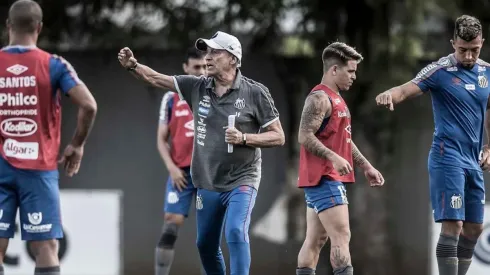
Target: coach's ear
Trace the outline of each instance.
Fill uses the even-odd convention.
[[[333,65],[332,68],[332,74],[335,75],[336,75],[338,67],[338,65]]]
[[[188,67],[187,62],[183,62],[182,64],[182,68],[185,73],[188,73]]]

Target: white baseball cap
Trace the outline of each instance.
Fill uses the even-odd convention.
[[[200,38],[196,40],[195,46],[198,50],[207,51],[207,47],[214,49],[226,50],[233,55],[238,59],[238,67],[241,67],[242,49],[241,44],[238,39],[234,36],[224,32],[218,31],[209,39]]]

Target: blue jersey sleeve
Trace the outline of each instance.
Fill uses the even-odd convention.
[[[416,84],[423,92],[427,92],[431,90],[435,90],[438,82],[438,72],[441,67],[441,66],[436,63],[432,63],[423,68],[412,81],[412,83]]]
[[[54,92],[60,90],[65,95],[74,87],[82,83],[73,67],[72,67],[70,63],[63,58],[54,54],[50,59],[49,67],[51,82]]]
[[[159,122],[162,124],[169,124],[171,118],[174,100],[174,92],[168,91],[163,97],[161,103],[160,109]]]

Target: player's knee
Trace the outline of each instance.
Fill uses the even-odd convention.
[[[231,225],[226,227],[225,232],[225,236],[228,243],[247,242],[248,238],[247,234],[249,233],[244,230],[245,228],[242,226],[231,226]]]
[[[475,239],[475,240],[479,238],[483,231],[483,224],[465,223],[463,225],[463,234],[467,237],[471,239]]]
[[[331,240],[332,244],[338,244],[349,243],[351,238],[351,232],[348,224],[344,224],[333,227],[328,233]]]
[[[36,258],[40,256],[41,255],[46,255],[57,256],[58,254],[58,241],[54,239],[50,240],[38,241],[29,241],[29,245],[31,249],[32,252]]]
[[[463,222],[461,221],[443,221],[442,223],[441,232],[442,234],[450,236],[459,236],[462,231],[463,227]]]
[[[163,228],[162,233],[160,239],[158,243],[158,247],[168,249],[173,249],[178,236],[179,226],[177,224],[169,222],[165,222]]]
[[[166,223],[170,223],[175,224],[179,226],[182,226],[184,222],[185,218],[184,216],[180,214],[166,213],[164,217],[165,224]]]
[[[321,250],[326,243],[328,239],[328,235],[326,233],[321,235],[316,239],[316,242],[314,244],[317,249]]]

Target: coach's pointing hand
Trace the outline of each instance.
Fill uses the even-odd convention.
[[[134,56],[131,50],[127,47],[121,49],[118,55],[118,59],[121,65],[126,69],[134,67],[137,63],[137,61]]]
[[[376,97],[376,102],[378,106],[380,105],[388,108],[392,111],[394,110],[394,106],[392,97],[391,92],[387,91],[380,94]]]
[[[235,128],[234,127],[230,127],[226,129],[225,136],[225,142],[229,144],[242,144],[243,142],[243,134]]]

